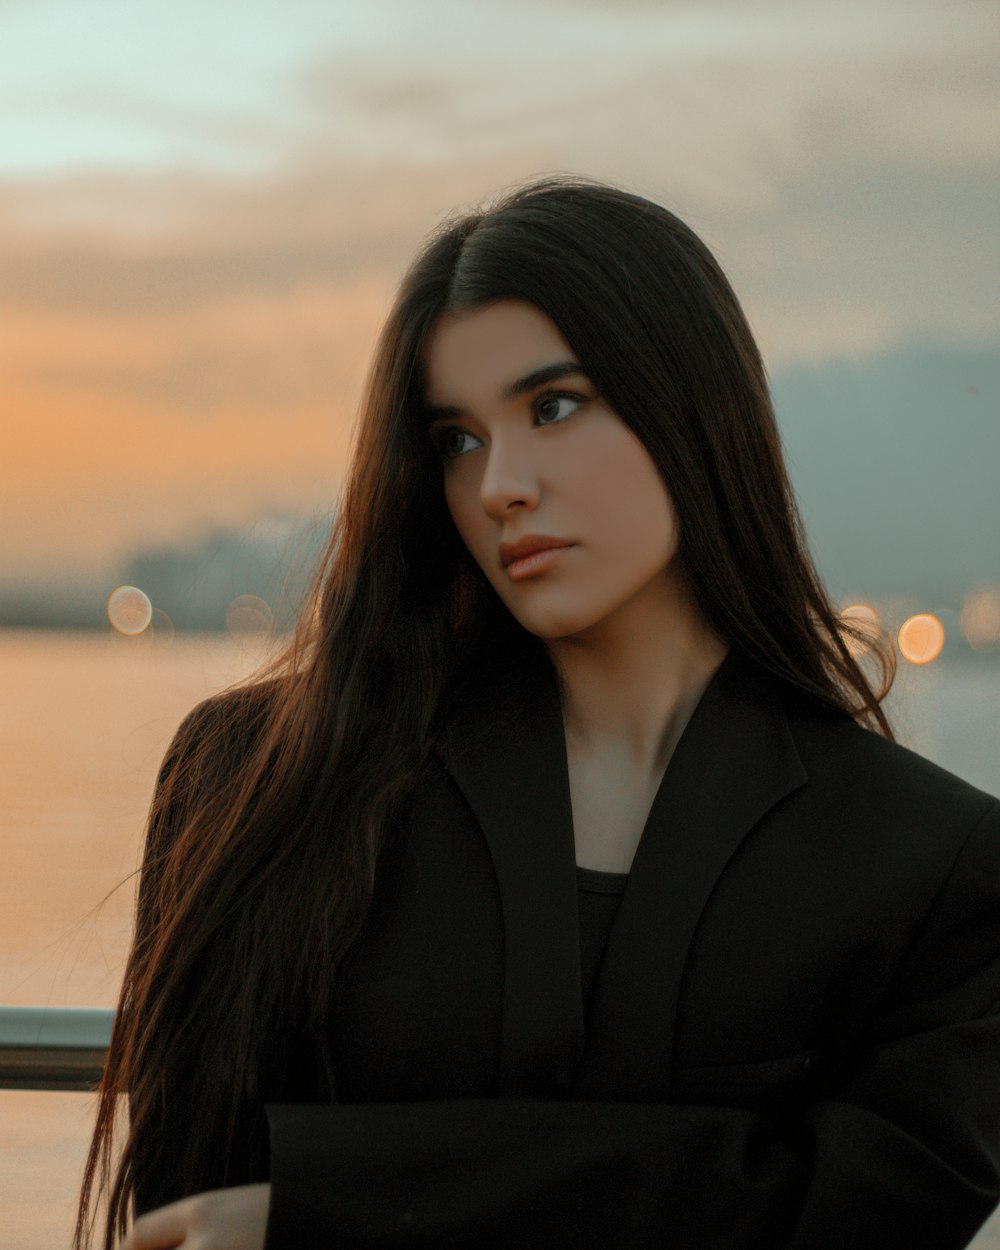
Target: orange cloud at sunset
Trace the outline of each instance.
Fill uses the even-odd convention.
[[[525,173],[519,158],[454,169],[413,171],[400,195],[401,170],[333,160],[246,186],[211,177],[80,174],[67,179],[0,182],[0,403],[5,439],[0,464],[0,524],[18,540],[0,550],[0,584],[111,574],[137,547],[194,539],[214,525],[242,527],[273,511],[301,516],[326,511],[337,503],[363,380],[396,283],[420,238],[445,212]]]
[[[5,573],[21,577],[65,568],[97,570],[107,566],[109,554],[126,553],[135,545],[178,537],[194,519],[240,524],[269,509],[304,513],[333,505],[349,451],[351,428],[361,384],[387,300],[388,278],[363,274],[334,287],[300,285],[279,296],[229,296],[193,309],[136,317],[33,312],[8,320],[4,337],[10,365],[0,381],[0,407],[8,415],[7,453],[0,468],[0,520],[19,542],[5,553]]]

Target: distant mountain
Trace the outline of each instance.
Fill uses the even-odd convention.
[[[156,606],[166,612],[176,628],[218,630],[226,628],[229,608],[239,596],[252,596],[266,602],[278,630],[290,630],[298,614],[317,561],[329,534],[329,524],[293,518],[270,518],[244,530],[232,531],[215,530],[201,541],[186,547],[139,551],[123,571],[122,582],[142,588]]]
[[[330,521],[287,517],[268,517],[240,530],[215,529],[192,543],[138,551],[109,581],[0,586],[0,627],[108,628],[107,598],[116,585],[133,585],[144,591],[157,611],[166,613],[175,629],[216,631],[235,625],[230,609],[241,606],[244,624],[270,620],[280,632],[292,627],[330,530]],[[263,599],[260,613],[251,605]]]
[[[772,391],[790,472],[816,561],[834,597],[913,597],[934,604],[958,602],[971,587],[1000,584],[1000,347],[976,350],[930,345],[913,346],[861,362],[840,362],[819,367],[786,369],[772,380]]]

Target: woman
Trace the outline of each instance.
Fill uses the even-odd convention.
[[[405,1245],[426,1247],[925,1248],[964,1247],[1000,1195],[1000,803],[895,744],[880,705],[892,676],[884,638],[878,686],[854,657],[870,640],[839,621],[810,563],[787,481],[761,361],[735,296],[706,247],[666,209],[589,179],[549,178],[512,192],[491,209],[444,223],[408,272],[377,347],[352,467],[326,563],[289,655],[263,679],[195,709],[168,751],[152,808],[137,915],[84,1190],[110,1161],[115,1107],[128,1094],[131,1124],[110,1189],[105,1247],[138,1211],[127,1250],[180,1245],[244,1250]]]

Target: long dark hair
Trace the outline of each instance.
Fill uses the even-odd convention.
[[[645,445],[676,508],[684,567],[701,613],[721,638],[778,679],[891,738],[881,705],[893,675],[891,646],[838,619],[811,561],[785,470],[761,358],[734,292],[706,246],[673,213],[636,195],[584,178],[557,175],[521,186],[484,209],[448,220],[434,233],[406,273],[377,345],[334,533],[289,649],[253,682],[197,710],[181,728],[164,763],[150,813],[135,940],[126,968],[79,1208],[76,1246],[88,1244],[94,1181],[108,1200],[104,1247],[127,1227],[130,1196],[154,1207],[192,1192],[265,1178],[263,1101],[336,1098],[336,1076],[326,1036],[336,970],[365,923],[381,850],[421,774],[437,729],[461,691],[466,669],[507,671],[514,650],[537,655],[539,643],[514,620],[464,548],[445,506],[439,460],[422,418],[422,351],[436,318],[508,298],[528,301],[552,318],[604,399]],[[116,1113],[127,1095],[129,1127],[112,1176]],[[864,646],[880,671],[877,683],[855,656]]]

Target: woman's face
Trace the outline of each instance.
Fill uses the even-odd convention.
[[[591,630],[644,599],[668,601],[671,581],[681,577],[675,559],[679,538],[673,507],[656,468],[642,443],[599,395],[554,323],[533,304],[508,299],[463,315],[440,317],[429,334],[424,361],[424,396],[430,432],[443,461],[446,502],[460,536],[498,595],[523,627],[540,638],[561,638]],[[573,544],[553,558],[547,569],[523,580],[514,580],[501,561],[500,544],[527,536],[544,536]]]

